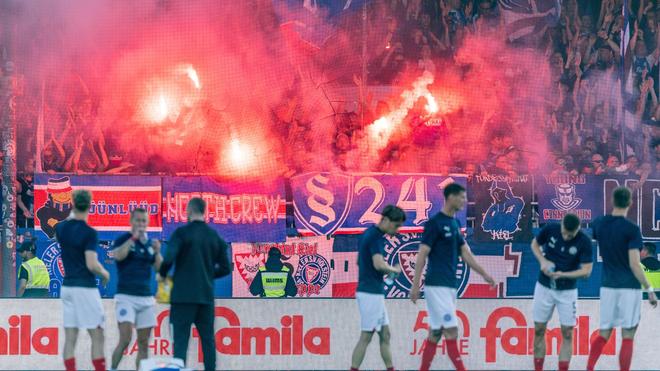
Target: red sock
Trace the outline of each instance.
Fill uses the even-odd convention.
[[[420,371],[429,371],[434,357],[437,349],[437,343],[430,342],[427,338],[425,345],[422,355],[422,360],[420,368]]]
[[[599,335],[596,339],[592,342],[588,359],[587,366],[587,371],[594,371],[595,366],[597,361],[601,354],[603,349],[607,342],[605,338]]]
[[[633,339],[624,338],[621,345],[619,358],[620,366],[620,371],[629,371],[631,363],[633,350]]]
[[[543,369],[544,362],[544,358],[534,358],[534,370],[537,371],[542,371]]]
[[[351,371],[359,371],[359,369],[355,367],[351,367],[350,370]]]
[[[454,365],[457,371],[467,371],[462,361],[458,348],[456,338],[451,340],[445,340],[447,348],[447,353],[450,359]]]
[[[106,366],[106,362],[105,358],[102,358],[93,360],[92,361],[94,368],[95,371],[107,371]]]
[[[559,361],[558,365],[559,371],[568,371],[569,369],[569,361]]]
[[[75,360],[75,358],[64,359],[65,370],[68,371],[76,371]]]
[[[387,371],[395,371],[395,368],[394,367],[391,367],[387,368]]]

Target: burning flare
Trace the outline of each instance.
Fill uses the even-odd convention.
[[[195,88],[199,90],[201,87],[200,81],[197,72],[192,65],[189,65],[186,69],[185,71],[188,77],[192,82],[194,84]]]

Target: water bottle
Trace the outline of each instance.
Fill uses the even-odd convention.
[[[556,289],[556,281],[555,279],[550,277],[550,288],[552,289]],[[553,263],[548,270],[551,273],[555,272],[555,266]]]
[[[387,274],[384,280],[385,284],[389,286],[393,285],[394,283],[394,281],[398,275],[395,273],[391,273]]]

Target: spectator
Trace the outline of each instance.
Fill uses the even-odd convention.
[[[29,160],[24,171],[17,174],[17,190],[16,188],[17,196],[17,226],[24,228],[34,228],[34,211],[33,207],[34,199],[34,188],[33,184],[34,170],[34,160]]]
[[[606,173],[610,175],[616,175],[620,173],[620,161],[618,157],[614,155],[610,155],[607,160],[606,167]]]
[[[605,165],[603,157],[599,154],[594,154],[591,159],[592,174],[597,175],[602,175],[606,173],[607,169]]]

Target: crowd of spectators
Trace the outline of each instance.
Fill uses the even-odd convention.
[[[491,130],[482,154],[474,155],[478,160],[443,158],[443,166],[438,168],[410,169],[415,171],[520,174],[541,171],[556,174],[603,174],[647,177],[660,175],[660,48],[658,27],[660,0],[630,0],[629,19],[624,19],[623,0],[564,0],[562,4],[560,20],[522,46],[535,48],[545,56],[551,69],[554,91],[545,108],[545,121],[533,124],[547,141],[550,153],[534,153],[512,127]],[[452,60],[468,35],[486,32],[504,32],[505,24],[502,10],[497,0],[383,0],[370,2],[370,11],[385,6],[387,11],[372,11],[373,17],[386,15],[383,37],[369,47],[367,87],[354,75],[353,81],[364,95],[371,85],[397,85],[400,77],[411,71],[434,73],[442,64]],[[23,161],[41,166],[40,171],[55,173],[150,173],[147,162],[131,158],[117,149],[96,122],[98,103],[91,94],[82,94],[69,108],[62,131],[44,130],[41,148],[36,149],[40,161]],[[349,154],[365,136],[366,126],[391,109],[394,103],[376,99],[366,101],[355,108],[338,107],[334,120],[336,130],[331,144],[338,169],[350,169]],[[273,120],[283,120],[282,141],[289,148],[306,148],[313,145],[306,133],[313,130],[312,122],[292,106],[285,104],[283,115],[273,108]],[[428,139],[426,129],[421,128],[415,140],[391,144],[382,152],[377,171],[398,171],[396,164],[410,147],[429,147],[429,153],[442,142]],[[36,121],[33,116],[18,139],[28,148],[36,148]],[[282,155],[290,158],[290,174],[303,170],[302,157],[293,153]],[[627,24],[631,37],[622,54],[621,44],[622,31]],[[174,172],[186,172],[190,170],[174,168]]]

